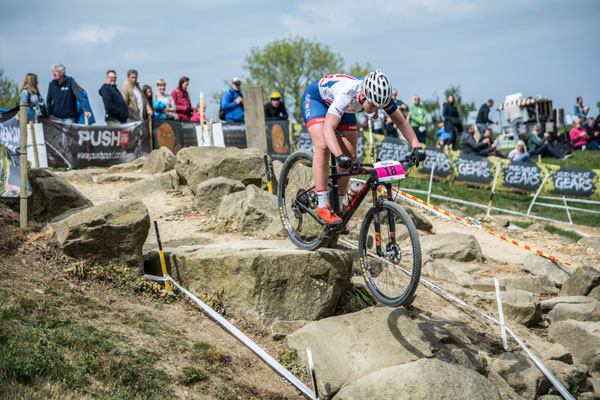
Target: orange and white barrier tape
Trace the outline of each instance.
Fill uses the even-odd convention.
[[[577,266],[544,252],[527,245],[522,244],[514,240],[493,232],[487,230],[477,226],[474,224],[458,217],[448,212],[430,204],[414,196],[402,191],[392,188],[397,194],[416,203],[420,206],[430,211],[432,210],[437,213],[463,224],[479,229],[487,233],[524,249],[531,252],[573,268],[578,268]],[[383,192],[383,189],[379,189]]]

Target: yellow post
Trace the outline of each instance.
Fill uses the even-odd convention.
[[[165,259],[164,258],[164,254],[160,237],[158,229],[157,221],[154,221],[154,226],[159,248],[159,252],[163,276],[166,277],[168,276]],[[171,292],[170,285],[168,281],[165,281],[165,286],[168,294]]]
[[[29,122],[29,126],[31,131],[33,148],[34,159],[35,167],[39,169],[39,159],[37,147],[35,132],[35,130],[33,122]]]
[[[203,136],[204,128],[204,109],[203,111],[204,103],[204,97],[203,92],[200,92],[200,115],[201,129],[201,133]]]
[[[21,100],[19,112],[20,132],[20,146],[19,150],[20,158],[20,227],[25,229],[28,225],[27,208],[27,171],[28,167],[27,160],[27,102]]]
[[[89,121],[87,115],[84,114],[85,120],[85,124],[86,126],[89,125]]]

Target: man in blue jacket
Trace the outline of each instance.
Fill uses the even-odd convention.
[[[47,112],[51,119],[55,119],[62,122],[75,123],[78,115],[77,105],[76,102],[78,102],[85,115],[90,118],[91,114],[87,109],[84,102],[83,97],[74,79],[65,75],[67,69],[61,64],[57,64],[52,67],[52,71],[54,79],[50,82],[47,97]]]
[[[100,88],[99,92],[103,100],[106,112],[105,117],[106,125],[115,125],[126,122],[129,115],[128,108],[120,92],[117,88],[116,83],[117,76],[115,70],[108,70],[106,76],[106,83]]]
[[[228,122],[244,122],[244,111],[242,94],[240,90],[241,82],[238,77],[234,77],[230,88],[224,94],[221,100],[221,107],[225,112],[225,120]]]

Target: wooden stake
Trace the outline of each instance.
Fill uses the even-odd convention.
[[[39,169],[39,159],[37,147],[35,132],[35,130],[33,122],[29,122],[30,130],[31,130],[33,149],[35,167]]]
[[[27,208],[27,171],[28,167],[27,160],[27,102],[21,100],[19,112],[20,132],[20,146],[19,150],[20,158],[20,227],[25,229],[28,225]]]

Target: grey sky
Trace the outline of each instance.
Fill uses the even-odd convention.
[[[104,109],[98,91],[109,68],[117,70],[119,88],[125,79],[127,69],[134,68],[139,71],[139,81],[155,88],[157,78],[165,78],[170,92],[183,74],[191,78],[189,90],[194,105],[199,99],[199,92],[203,91],[208,102],[208,113],[212,116],[219,106],[212,103],[211,92],[225,88],[223,81],[238,75],[244,77],[242,63],[250,48],[292,35],[300,35],[326,44],[345,59],[346,67],[357,61],[363,65],[368,62],[387,73],[403,100],[409,102],[413,93],[419,93],[424,100],[440,94],[451,84],[461,84],[463,98],[479,105],[492,96],[498,104],[508,94],[521,91],[525,96],[541,95],[551,97],[555,105],[571,113],[576,96],[583,96],[585,106],[591,106],[593,116],[598,114],[596,103],[600,98],[600,56],[598,52],[600,33],[600,0],[544,0],[516,1],[434,0],[372,1],[339,0],[329,1],[161,1],[149,0],[141,2],[113,1],[96,2],[19,0],[3,4],[0,18],[0,68],[4,68],[6,76],[20,83],[27,72],[37,73],[44,97],[51,78],[51,64],[62,63],[67,67],[67,75],[73,76],[88,92],[97,120],[103,121]]]

